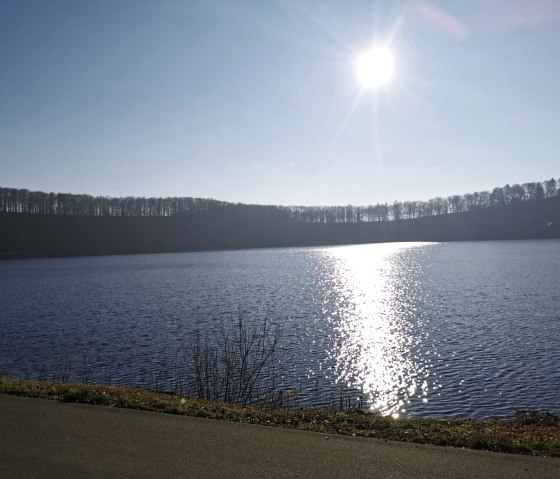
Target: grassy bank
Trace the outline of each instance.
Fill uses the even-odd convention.
[[[390,440],[469,448],[520,454],[560,457],[560,418],[552,414],[533,411],[518,411],[512,418],[484,420],[443,418],[439,419],[395,419],[371,413],[328,410],[292,410],[252,407],[180,397],[176,395],[139,389],[77,384],[66,384],[18,380],[2,377],[0,381],[0,393],[55,400],[159,412],[181,415],[291,428],[333,434],[351,435]]]

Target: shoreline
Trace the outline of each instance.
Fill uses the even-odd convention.
[[[172,393],[158,392],[141,389],[85,384],[68,384],[22,380],[0,377],[0,394],[4,394],[104,406],[148,411],[179,415],[319,432],[323,433],[374,438],[385,440],[484,450],[498,452],[537,456],[560,457],[560,417],[550,413],[535,411],[517,411],[515,415],[509,418],[478,420],[470,418],[393,418],[375,413],[358,411],[343,411],[332,409],[273,409],[255,406],[242,406],[193,398],[182,397]]]
[[[149,255],[164,255],[198,253],[213,253],[236,252],[288,249],[339,248],[337,247],[359,246],[379,244],[410,243],[434,244],[439,243],[443,244],[452,243],[473,243],[506,242],[545,241],[560,242],[560,238],[540,237],[542,238],[535,238],[495,239],[434,241],[427,240],[411,241],[384,241],[365,243],[343,243],[329,244],[331,243],[298,246],[282,245],[276,246],[225,248],[181,250],[134,252],[123,253],[119,252],[115,253],[100,253],[52,256],[39,256],[21,255],[18,253],[4,253],[0,252],[0,262],[11,262],[27,260],[47,260],[104,257],[134,256]]]

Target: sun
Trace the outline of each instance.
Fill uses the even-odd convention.
[[[394,60],[393,55],[389,49],[385,47],[373,47],[373,48],[359,55],[356,61],[356,70],[359,81],[364,89],[376,89],[388,84],[392,81],[394,72]]]

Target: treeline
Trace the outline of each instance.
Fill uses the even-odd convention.
[[[251,205],[254,212],[260,208],[268,214],[272,208],[288,214],[292,218],[305,223],[348,223],[375,222],[418,218],[474,211],[482,209],[531,202],[560,196],[560,180],[551,179],[541,182],[534,182],[497,187],[492,190],[451,196],[446,198],[438,197],[425,201],[411,201],[387,203],[365,206],[265,206]],[[5,188],[0,187],[0,213],[15,213],[82,216],[137,217],[154,217],[187,216],[217,208],[238,208],[244,205],[211,199],[184,197],[151,198],[137,197],[111,197],[29,191],[25,189]]]
[[[446,198],[438,197],[425,201],[410,201],[379,204],[367,206],[316,206],[282,207],[295,218],[303,222],[316,223],[345,223],[386,221],[406,219],[411,219],[457,213],[469,212],[487,208],[503,206],[541,200],[560,196],[560,177],[557,181],[553,178],[543,182],[534,182],[497,187],[490,191],[475,192],[462,195],[454,195]]]
[[[137,197],[116,197],[94,196],[82,194],[56,193],[48,193],[37,191],[30,191],[26,189],[4,188],[0,187],[0,212],[10,213],[95,216],[145,216],[149,217],[158,216],[187,216],[197,212],[204,211],[217,207],[221,207],[235,204],[211,199],[184,197],[151,198]]]

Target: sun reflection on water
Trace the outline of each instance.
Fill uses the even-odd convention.
[[[330,319],[334,334],[328,353],[333,362],[337,381],[349,387],[362,390],[371,409],[395,417],[405,412],[412,398],[428,402],[428,364],[420,358],[419,352],[423,338],[421,330],[422,315],[417,310],[423,286],[418,279],[418,262],[409,260],[411,255],[423,254],[423,250],[429,245],[425,243],[381,244],[322,249],[322,254],[327,255],[332,268],[337,299],[336,312]]]

